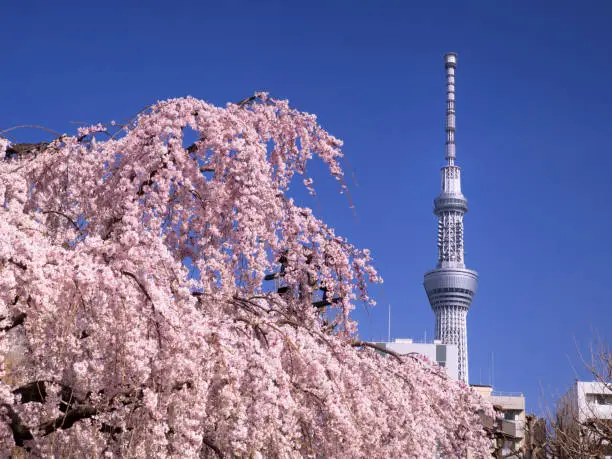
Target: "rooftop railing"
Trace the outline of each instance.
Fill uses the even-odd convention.
[[[409,343],[418,344],[443,344],[441,340],[424,338],[396,338],[391,342],[394,343],[406,343],[411,344]]]
[[[522,397],[524,396],[522,392],[512,392],[496,391],[492,391],[490,396],[509,397]]]

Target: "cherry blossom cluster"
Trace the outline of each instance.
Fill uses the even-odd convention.
[[[491,408],[468,387],[450,379],[434,364],[418,358],[385,354],[360,341],[350,313],[358,301],[371,302],[367,285],[380,281],[368,250],[359,250],[287,194],[296,174],[311,193],[315,193],[305,165],[316,156],[325,163],[342,188],[341,142],[322,129],[314,116],[292,109],[287,102],[259,93],[241,103],[218,107],[190,97],[158,102],[114,134],[96,137],[105,128],[100,124],[51,141],[34,157],[0,163],[0,449],[4,457],[16,448],[35,457],[375,457],[432,457],[435,451],[462,458],[469,449],[476,458],[488,455],[488,441],[478,414]],[[318,290],[328,299],[325,310],[313,307],[313,297]],[[198,133],[195,143],[185,142],[186,128]],[[0,158],[10,145],[0,138]]]
[[[104,126],[100,123],[97,124],[92,126],[88,126],[80,127],[77,129],[77,133],[78,137],[85,137],[99,132],[103,132],[106,130]]]

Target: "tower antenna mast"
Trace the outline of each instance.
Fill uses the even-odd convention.
[[[467,319],[467,314],[477,287],[477,273],[464,267],[463,218],[468,209],[467,200],[461,192],[460,168],[455,164],[456,156],[455,136],[456,126],[455,103],[455,71],[457,67],[457,53],[447,53],[444,57],[446,73],[446,118],[445,131],[446,135],[445,152],[446,165],[441,168],[441,192],[434,201],[434,212],[438,219],[438,261],[436,269],[426,272],[424,278],[424,285],[432,309],[435,315],[435,338],[446,344],[453,344],[458,346],[458,368],[459,378],[468,384]]]

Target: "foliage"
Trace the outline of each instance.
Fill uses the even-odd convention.
[[[81,127],[77,136],[63,135],[49,143],[20,147],[0,138],[0,256],[0,402],[1,406],[0,443],[3,454],[15,447],[32,456],[187,457],[227,456],[262,457],[430,457],[436,448],[454,457],[469,449],[476,455],[487,455],[488,443],[476,412],[490,408],[464,384],[450,380],[434,365],[410,356],[385,355],[356,339],[356,326],[349,316],[356,300],[369,301],[367,283],[380,281],[367,250],[359,250],[286,195],[295,173],[304,176],[304,185],[313,192],[305,165],[316,154],[342,186],[341,143],[318,125],[314,116],[291,109],[287,103],[259,94],[240,103],[220,108],[192,98],[170,99],[147,108],[130,125]],[[325,315],[312,306],[312,293],[321,288],[332,301]],[[265,275],[278,271],[283,256],[282,295],[267,286]],[[199,134],[196,142],[187,146],[184,132],[188,127]]]

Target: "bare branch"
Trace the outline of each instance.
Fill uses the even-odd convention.
[[[23,125],[19,125],[8,128],[1,131],[0,130],[0,134],[2,134],[13,131],[13,130],[22,129],[37,129],[45,131],[53,134],[57,136],[57,137],[61,137],[61,135],[63,135],[58,132],[43,126],[35,125],[25,124]]]

